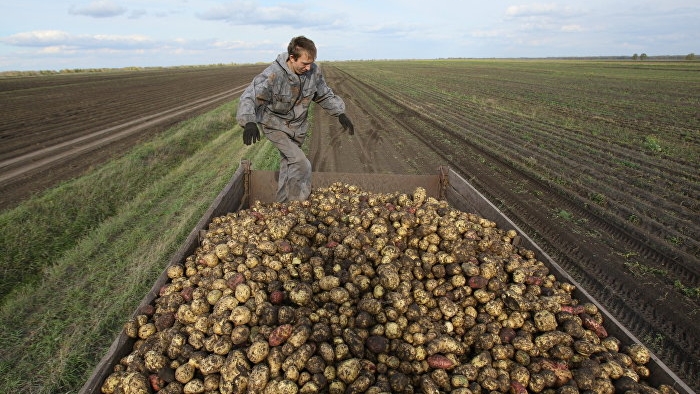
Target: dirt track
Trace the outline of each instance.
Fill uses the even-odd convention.
[[[663,361],[696,390],[700,387],[700,354],[697,315],[698,305],[670,290],[660,299],[657,292],[649,292],[648,288],[663,289],[668,286],[651,275],[642,283],[628,272],[621,251],[632,251],[646,256],[697,286],[698,268],[679,265],[665,266],[665,256],[594,213],[582,210],[578,204],[529,175],[514,168],[502,157],[488,156],[487,166],[475,159],[475,148],[469,140],[431,118],[425,107],[431,103],[414,103],[397,93],[382,91],[362,83],[331,65],[324,68],[328,82],[345,100],[356,130],[355,136],[346,135],[337,121],[317,108],[314,115],[311,155],[314,171],[434,174],[439,165],[449,165],[481,190],[537,242],[638,338],[664,338],[660,348],[654,349]],[[201,113],[237,96],[262,66],[202,70],[150,71],[126,78],[122,75],[78,75],[0,80],[0,120],[0,208],[9,207],[31,194],[77,174],[120,153],[166,127],[197,113]],[[553,206],[563,208],[586,220],[585,225],[553,220],[550,213]],[[593,231],[605,235],[599,238],[583,238],[577,234]],[[532,193],[522,194],[514,185],[526,184]],[[446,114],[454,122],[469,122],[456,114]],[[399,110],[386,111],[389,102]],[[436,139],[434,131],[448,137]]]

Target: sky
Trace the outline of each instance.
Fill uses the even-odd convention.
[[[346,0],[255,1],[243,0],[73,0],[0,0],[0,71],[55,70],[96,68],[163,67],[191,65],[269,63],[284,50],[291,37],[305,35],[316,43],[319,61],[398,59],[625,56],[644,53],[650,56],[700,54],[700,0],[557,0],[549,1],[513,0]]]

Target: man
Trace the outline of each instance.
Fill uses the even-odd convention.
[[[315,102],[333,116],[337,116],[344,130],[349,130],[349,134],[354,135],[354,127],[346,115],[344,101],[331,90],[326,83],[321,71],[315,63],[317,51],[313,41],[303,36],[291,39],[286,52],[278,55],[277,59],[260,74],[256,76],[241,96],[236,118],[238,123],[244,128],[243,140],[246,145],[254,143],[260,139],[258,124],[262,127],[263,133],[278,149],[281,157],[277,195],[277,201],[282,202],[307,199],[311,192],[311,163],[301,149],[309,126],[307,121],[308,111],[311,102]]]

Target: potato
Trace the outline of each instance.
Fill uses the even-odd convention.
[[[306,343],[311,334],[311,327],[305,324],[301,324],[295,327],[294,327],[291,333],[287,339],[287,343],[288,343],[295,348],[299,348],[305,343]]]
[[[248,390],[251,392],[262,392],[269,380],[271,375],[269,366],[265,364],[261,363],[262,364],[257,364],[251,369],[248,380]]]
[[[452,360],[442,355],[438,354],[433,354],[427,358],[428,365],[432,368],[441,369],[451,369],[455,367],[456,363]]]
[[[640,365],[644,365],[650,362],[650,353],[648,349],[639,343],[635,343],[630,345],[625,348],[625,352],[629,355],[636,364]]]
[[[223,381],[232,382],[244,371],[250,370],[251,366],[243,350],[235,349],[228,354],[224,363],[220,369],[220,374]]]
[[[299,388],[295,382],[288,380],[281,380],[276,386],[275,392],[281,394],[295,394],[297,393]]]
[[[198,379],[193,379],[184,385],[183,392],[185,394],[200,394],[205,392],[205,389],[203,380],[196,378]]]
[[[290,336],[292,334],[293,326],[289,324],[285,324],[280,326],[279,326],[273,330],[269,337],[269,345],[275,347],[273,346],[278,346],[284,343]]]
[[[139,334],[138,336],[139,327],[136,321],[136,320],[133,319],[128,321],[124,324],[124,331],[127,336],[131,338],[138,338]]]
[[[464,354],[466,350],[463,344],[458,341],[454,338],[446,335],[442,335],[428,343],[426,349],[428,354],[431,355],[438,353],[442,354],[449,353],[460,355]]]
[[[235,307],[234,307],[230,314],[229,319],[235,326],[239,326],[248,324],[251,320],[252,316],[252,311],[245,306],[240,305]]]
[[[313,291],[310,285],[305,283],[298,283],[289,293],[289,299],[294,303],[300,306],[304,306],[308,304],[312,301]]]
[[[207,375],[218,373],[225,362],[225,358],[218,354],[211,354],[202,360],[199,365],[199,369],[202,374]]]
[[[248,347],[248,349],[246,353],[248,360],[255,364],[260,363],[268,357],[270,346],[267,341],[256,341]]]
[[[114,372],[109,375],[108,376],[103,383],[101,387],[101,392],[105,394],[114,394],[117,387],[121,385],[121,382],[126,373],[121,371],[119,372]]]
[[[192,364],[188,363],[184,363],[178,367],[175,371],[175,379],[179,382],[185,384],[189,382],[194,376],[195,372],[195,368]]]
[[[356,358],[350,358],[339,363],[337,369],[337,375],[340,380],[347,384],[354,382],[360,374],[361,364],[360,359]]]
[[[167,365],[168,361],[167,357],[159,352],[154,350],[150,350],[146,352],[144,358],[144,362],[147,370],[151,372],[157,372],[163,368]]]

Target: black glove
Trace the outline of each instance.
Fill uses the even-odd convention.
[[[244,126],[243,139],[245,145],[250,145],[260,140],[260,135],[258,127],[256,123],[252,122],[249,122]]]
[[[348,117],[347,117],[344,113],[339,115],[339,121],[343,128],[343,130],[348,130],[349,128],[349,133],[350,135],[354,135],[354,127],[352,123]]]

